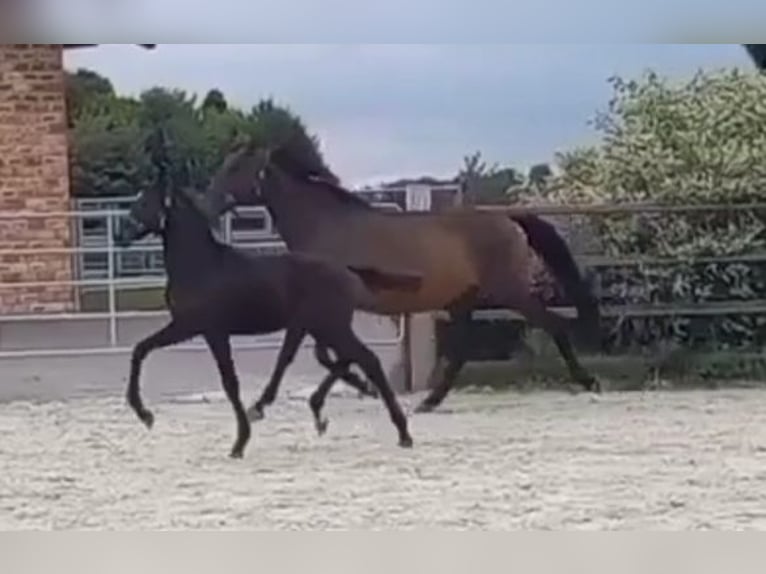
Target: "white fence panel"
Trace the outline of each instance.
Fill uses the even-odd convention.
[[[124,310],[118,305],[120,297],[133,290],[162,290],[165,284],[161,242],[156,238],[148,238],[127,248],[116,247],[113,237],[134,198],[80,199],[71,212],[0,212],[0,220],[28,221],[38,218],[65,218],[71,222],[74,247],[13,249],[4,249],[0,244],[0,252],[23,256],[46,255],[69,255],[72,259],[73,279],[69,281],[0,282],[0,290],[25,290],[59,286],[73,287],[76,308],[81,309],[88,298],[103,298],[103,308],[96,310],[79,310],[68,312],[3,313],[0,317],[0,358],[12,358],[122,353],[129,352],[136,340],[160,326],[169,317],[166,310]],[[241,208],[236,221],[229,215],[224,218],[221,228],[222,239],[241,248],[261,253],[286,251],[267,210],[259,206]],[[359,331],[367,343],[373,346],[401,346],[403,339],[403,318],[399,318],[398,325],[391,334],[394,322],[387,318],[359,312],[355,318]],[[281,345],[282,333],[273,336],[232,338],[235,349],[278,349]],[[375,206],[400,211],[402,200],[390,201],[400,190],[363,193],[372,198],[384,193],[389,201],[377,201]],[[206,349],[200,340],[174,346],[173,350]]]

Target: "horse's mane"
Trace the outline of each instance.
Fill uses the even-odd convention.
[[[319,187],[332,193],[334,197],[345,204],[370,210],[376,209],[356,194],[341,186],[339,178],[326,166],[316,154],[301,153],[291,146],[287,145],[272,150],[270,158],[272,163],[280,169],[301,182]]]

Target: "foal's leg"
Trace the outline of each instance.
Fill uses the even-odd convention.
[[[287,329],[282,347],[281,347],[274,370],[268,383],[261,395],[253,405],[247,411],[248,418],[252,421],[260,420],[264,418],[264,407],[273,403],[276,398],[281,381],[287,368],[293,361],[306,334],[306,330],[301,327],[291,328]]]
[[[328,349],[320,344],[315,344],[315,358],[319,364],[331,372],[332,376],[330,381],[328,376],[319,387],[324,386],[326,380],[328,386],[325,395],[329,392],[337,379],[341,379],[347,384],[358,391],[361,396],[368,396],[373,398],[377,398],[377,393],[367,382],[362,380],[360,377],[350,370],[349,366],[341,367],[340,363],[331,359],[328,353]]]
[[[237,437],[230,454],[230,458],[242,458],[246,446],[251,436],[251,428],[240,395],[240,384],[235,370],[229,337],[224,334],[217,334],[207,333],[204,338],[215,360],[222,380],[222,384],[226,395],[233,407],[237,422]]]
[[[174,345],[192,338],[196,333],[196,331],[173,320],[158,331],[140,341],[134,346],[131,357],[129,381],[126,394],[127,401],[140,420],[151,430],[154,422],[153,413],[144,406],[140,393],[139,379],[143,362],[152,351]]]
[[[352,363],[356,363],[361,368],[365,375],[376,387],[379,392],[399,435],[399,446],[406,448],[412,447],[413,441],[408,431],[407,420],[384,373],[379,358],[355,335],[349,323],[347,331],[332,337],[334,344],[328,345],[333,348],[340,361]],[[330,343],[326,337],[314,337],[324,342]]]
[[[329,422],[326,418],[322,416],[322,411],[327,396],[332,386],[340,376],[330,368],[330,371],[317,388],[312,394],[309,399],[309,404],[314,420],[316,430],[320,436],[326,432]],[[346,367],[335,367],[338,368],[348,368]]]
[[[332,361],[328,353],[327,347],[317,341],[315,348],[315,355],[318,362],[329,371],[329,372],[309,398],[309,404],[314,420],[316,430],[320,436],[326,432],[329,421],[321,415],[326,398],[335,382],[340,378],[344,378],[347,383],[356,388],[363,395],[377,397],[377,392],[368,389],[367,384],[350,371],[350,364],[339,361]]]

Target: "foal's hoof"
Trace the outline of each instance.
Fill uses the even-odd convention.
[[[142,423],[146,426],[148,430],[151,430],[153,426],[155,421],[154,416],[152,412],[148,410],[144,410],[140,412],[139,411],[138,416]]]
[[[238,460],[243,458],[243,449],[234,448],[230,453],[229,457],[232,459]]]
[[[580,384],[571,383],[567,383],[566,385],[566,389],[570,395],[577,395],[584,390],[584,387]]]
[[[603,391],[603,387],[600,380],[594,377],[585,383],[585,386],[588,391],[597,394],[601,394]]]
[[[412,448],[414,443],[412,438],[408,436],[409,437],[406,437],[400,438],[399,443],[400,448],[404,448],[408,449]]]
[[[422,401],[414,410],[414,412],[419,414],[426,413],[431,413],[435,409],[436,405],[431,404],[426,401]]]
[[[323,419],[315,421],[315,427],[317,432],[319,436],[323,436],[326,432],[328,428],[329,423],[328,419]]]
[[[257,405],[253,405],[247,412],[248,420],[251,422],[255,422],[263,420],[265,418],[265,414],[262,408]]]

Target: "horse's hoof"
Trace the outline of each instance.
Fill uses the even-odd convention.
[[[413,440],[411,437],[407,436],[400,439],[399,443],[399,447],[409,449],[413,447]]]
[[[426,413],[431,413],[435,409],[435,405],[429,403],[425,401],[419,404],[414,410],[414,412],[419,414]]]
[[[235,448],[230,453],[229,457],[232,459],[239,460],[243,458],[243,449],[239,449]]]
[[[149,430],[151,430],[153,426],[155,421],[154,416],[152,412],[148,410],[142,410],[138,415],[141,421],[146,427]]]
[[[318,434],[319,436],[323,436],[326,432],[328,428],[329,422],[327,419],[323,419],[316,422],[315,426]]]
[[[265,418],[265,414],[263,410],[260,406],[256,405],[252,407],[247,411],[248,420],[251,422],[255,422],[263,420]]]

